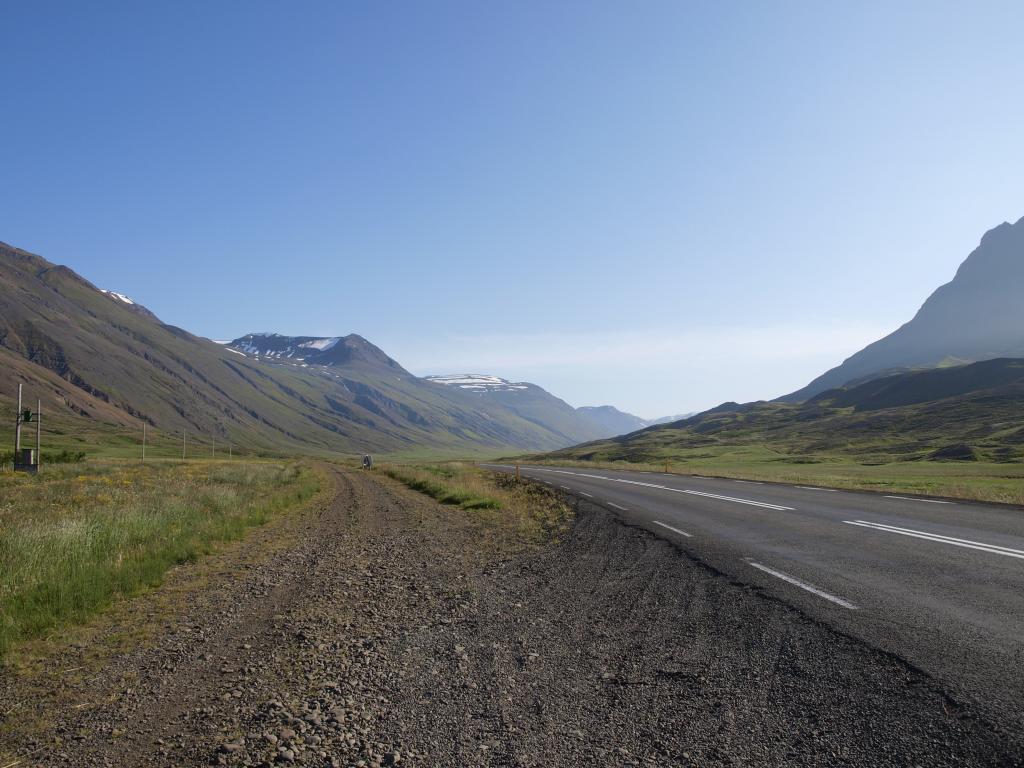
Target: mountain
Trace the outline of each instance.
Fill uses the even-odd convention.
[[[1014,224],[1004,223],[984,234],[980,244],[961,265],[952,281],[938,288],[926,301],[912,320],[888,336],[875,342],[797,391],[780,399],[789,402],[804,401],[823,391],[887,372],[971,362],[1002,357],[1024,357],[1024,301],[1020,298],[1024,283],[1024,222],[1023,218]]]
[[[689,413],[677,414],[669,416],[665,416],[645,421],[643,426],[652,426],[680,421],[694,416],[697,412],[687,412]]]
[[[162,322],[134,299],[96,286],[66,267],[13,247],[0,243],[0,398],[7,409],[18,382],[26,384],[26,398],[43,398],[45,413],[74,420],[75,431],[92,424],[120,425],[134,434],[144,422],[161,433],[187,433],[200,442],[215,440],[266,452],[406,451],[427,448],[452,451],[504,449],[512,446],[539,450],[555,448],[596,437],[593,426],[562,401],[534,386],[490,398],[416,377],[368,341],[357,335],[328,337],[250,334],[223,345]]]
[[[587,440],[608,435],[567,403],[536,385],[524,382],[511,382],[498,377],[476,374],[459,374],[442,376],[431,376],[424,379],[438,389],[469,399],[476,404],[505,409],[530,422],[543,425],[563,438],[566,445],[573,443],[572,435],[588,434]]]
[[[767,402],[727,403],[680,422],[652,427],[610,440],[596,441],[546,454],[545,458],[556,459],[660,462],[668,458],[680,460],[714,457],[725,450],[746,460],[765,455],[768,460],[795,463],[820,463],[841,455],[866,463],[925,460],[968,460],[1021,461],[1024,455],[1024,359],[1001,358],[960,366],[894,374],[849,386],[825,391],[802,403]]]
[[[619,410],[612,406],[586,406],[575,409],[579,413],[594,423],[595,427],[600,431],[602,437],[608,437],[626,434],[647,426],[647,422],[636,416]]]

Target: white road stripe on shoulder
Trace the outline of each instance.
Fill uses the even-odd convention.
[[[759,481],[753,481],[737,479],[733,479],[734,482],[748,484],[764,484],[763,482]]]
[[[927,503],[946,504],[953,503],[949,501],[930,499],[907,497],[892,495],[887,495],[885,498],[914,501]]]
[[[672,526],[657,520],[652,520],[653,523],[669,530],[673,532],[688,538],[692,537],[691,534]]]
[[[853,521],[845,520],[844,523],[890,533],[946,544],[1012,557],[1019,559],[1024,559],[1024,550],[1022,550],[937,534],[913,529],[909,529],[861,520]]]
[[[783,572],[768,567],[754,561],[748,560],[749,565],[793,585],[850,610],[858,610],[858,606],[849,601],[825,591],[809,583]]]
[[[838,489],[820,487],[804,486],[798,485],[792,487],[806,490],[818,491],[831,492],[838,492]]]
[[[613,507],[622,511],[629,511],[627,508],[623,507],[611,502],[607,502],[609,506]]]

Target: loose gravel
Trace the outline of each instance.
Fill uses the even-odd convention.
[[[121,625],[106,626],[88,643],[64,648],[42,667],[0,677],[1,768],[17,766],[649,766],[1024,766],[1019,740],[960,707],[922,673],[804,617],[794,609],[716,573],[645,531],[626,526],[597,505],[581,504],[565,540],[522,550],[482,533],[474,514],[442,506],[374,474],[330,469],[335,491],[289,524],[287,538],[273,525],[254,533],[172,612],[155,608],[161,594],[188,577],[188,565],[161,590],[130,601],[136,622],[157,626],[146,640],[114,653]]]

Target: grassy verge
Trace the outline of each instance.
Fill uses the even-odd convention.
[[[377,470],[415,490],[445,504],[456,506],[473,514],[486,524],[503,529],[522,542],[538,542],[556,539],[567,527],[571,518],[571,510],[559,497],[534,483],[518,483],[510,476],[489,472],[461,462],[406,465],[383,465]]]
[[[42,636],[59,626],[83,622],[119,597],[159,584],[167,569],[215,550],[223,543],[241,537],[247,529],[309,498],[319,488],[316,474],[296,464],[252,462],[149,462],[145,465],[110,461],[47,467],[37,476],[0,474],[0,657],[17,642]]]
[[[773,482],[908,494],[915,494],[1024,505],[1024,463],[972,462],[875,461],[868,463],[824,453],[809,456],[787,456],[764,446],[713,446],[667,453],[662,457],[639,461],[584,461],[535,457],[522,459],[523,463],[642,471],[669,472],[687,475],[704,475]]]

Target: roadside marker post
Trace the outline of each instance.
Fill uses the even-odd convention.
[[[515,478],[518,483],[521,480],[520,469],[518,462],[515,466]]]
[[[142,453],[142,462],[145,462],[146,458],[146,448],[147,428],[146,421],[143,424],[143,430]]]

